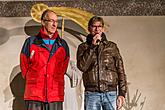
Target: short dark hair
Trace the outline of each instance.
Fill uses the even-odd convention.
[[[88,24],[88,28],[94,24],[96,22],[101,22],[102,26],[104,26],[104,21],[102,17],[97,16],[93,16],[89,21]]]
[[[41,18],[41,20],[44,20],[48,13],[51,12],[52,12],[56,14],[53,10],[47,9],[42,13]]]

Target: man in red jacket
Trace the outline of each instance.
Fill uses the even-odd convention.
[[[56,13],[51,10],[47,10],[45,11],[44,11],[41,17],[41,24],[42,26],[38,35],[27,38],[24,43],[20,56],[20,65],[23,78],[26,80],[26,85],[25,89],[24,98],[26,104],[27,110],[61,110],[63,109],[64,93],[64,75],[67,69],[69,58],[70,58],[68,45],[67,44],[64,39],[60,38],[58,34],[57,28],[58,20]]]

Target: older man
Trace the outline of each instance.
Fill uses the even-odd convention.
[[[63,108],[64,94],[64,75],[67,69],[69,58],[70,58],[68,45],[67,44],[64,39],[60,38],[57,30],[58,20],[56,13],[51,10],[48,10],[44,11],[41,17],[41,24],[42,26],[38,35],[27,38],[23,46],[20,57],[20,64],[23,78],[26,80],[26,84],[24,96],[24,99],[26,103],[27,110],[62,110]]]

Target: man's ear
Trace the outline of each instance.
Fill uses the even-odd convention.
[[[44,20],[41,20],[42,27],[43,26],[45,26],[45,24]]]

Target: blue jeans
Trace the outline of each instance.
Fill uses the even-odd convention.
[[[106,92],[105,93],[93,92],[86,91],[85,93],[84,106],[84,110],[116,110],[116,103],[117,97],[117,93],[116,91]]]

